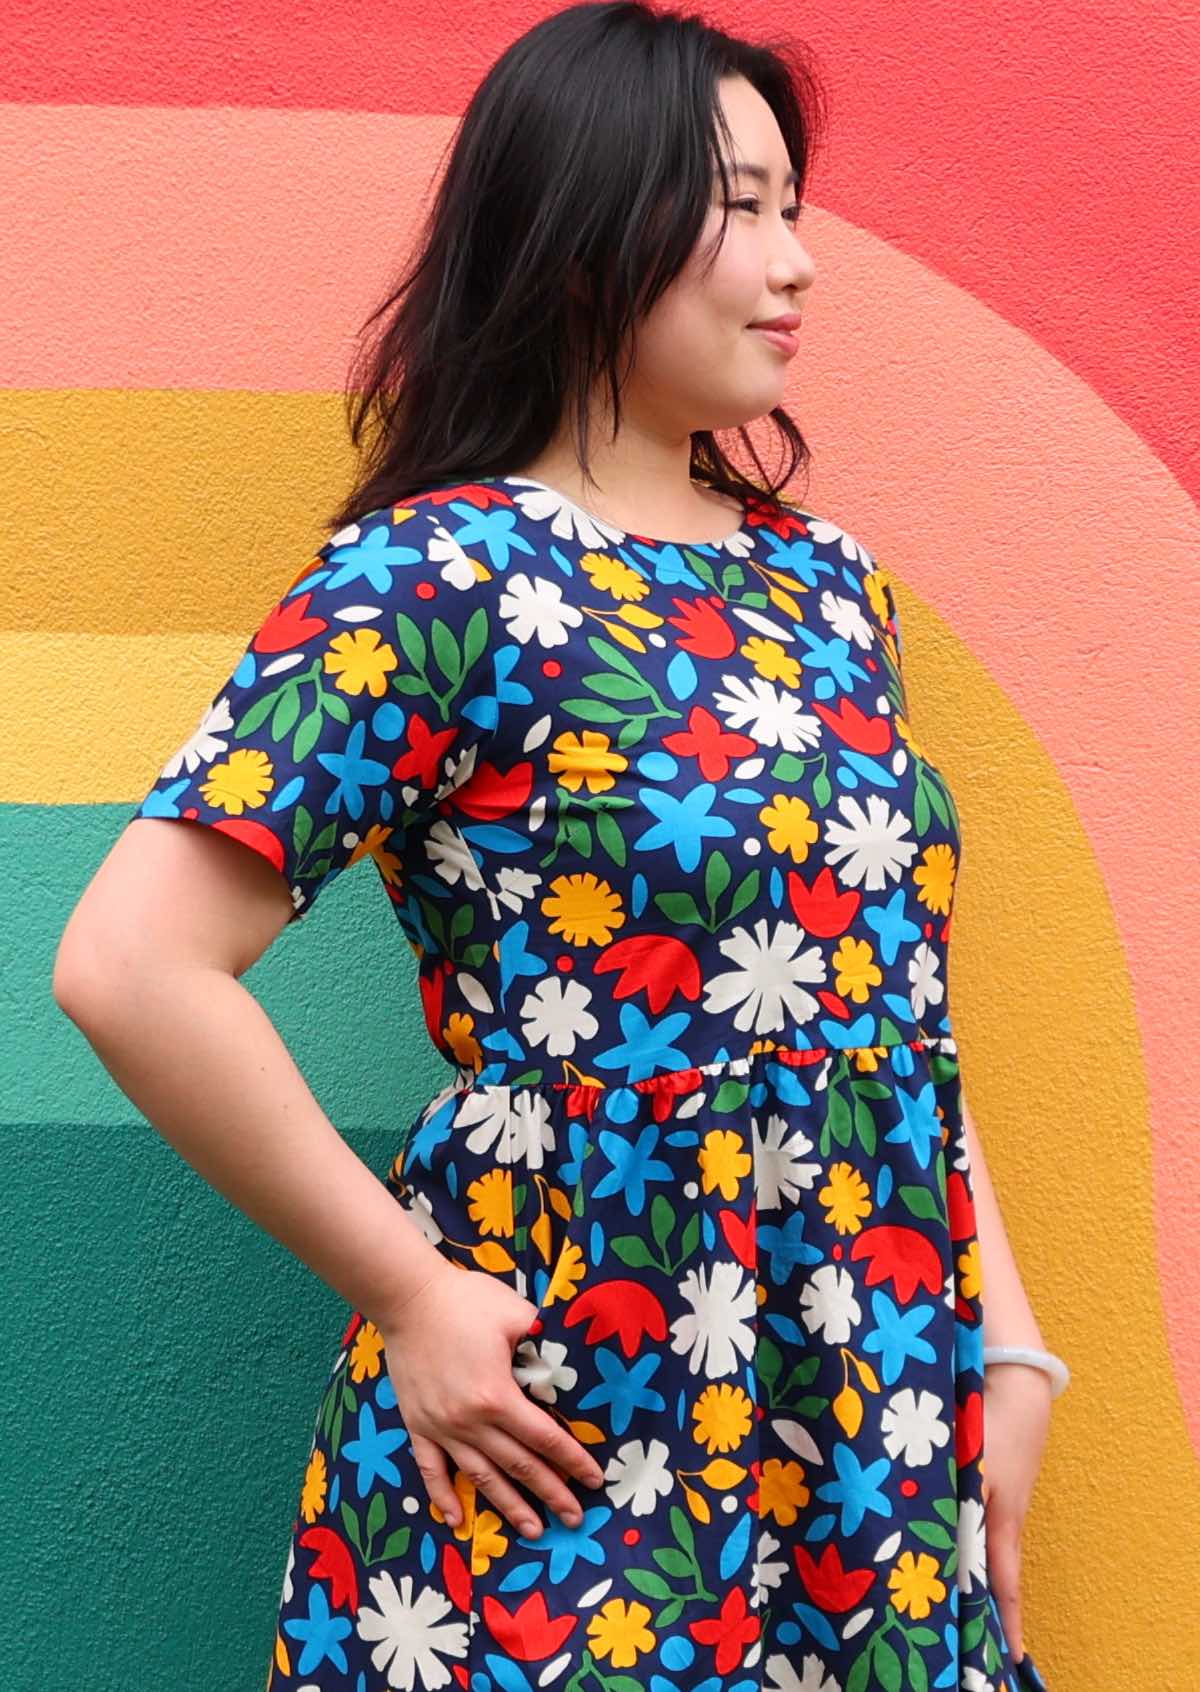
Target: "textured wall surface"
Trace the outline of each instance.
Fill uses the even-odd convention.
[[[319,1394],[347,1313],[330,1291],[195,1175],[139,1116],[50,997],[53,953],[74,901],[280,588],[310,553],[351,468],[339,399],[354,334],[407,247],[458,115],[488,63],[549,6],[407,5],[201,0],[189,8],[63,0],[18,7],[0,67],[0,178],[4,193],[0,472],[5,562],[0,644],[0,850],[7,893],[0,1072],[8,1170],[3,1272],[7,1636],[4,1690],[243,1692],[264,1680],[288,1533]],[[1200,15],[1189,1],[989,4],[743,1],[707,12],[722,27],[765,39],[797,30],[818,50],[834,121],[803,226],[818,272],[786,401],[816,453],[803,503],[856,534],[897,580],[913,726],[954,787],[966,837],[955,924],[955,1020],[967,1090],[1045,1339],[1072,1363],[1024,1539],[1025,1637],[1055,1692],[1194,1687],[1200,1556],[1200,1177],[1194,1080],[1198,693],[1200,179],[1193,121],[1200,102]],[[246,975],[334,1123],[377,1171],[447,1070],[424,1033],[409,956],[376,880],[360,869]]]

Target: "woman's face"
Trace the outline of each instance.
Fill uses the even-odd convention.
[[[720,176],[714,175],[711,210],[697,247],[684,269],[636,327],[636,361],[629,379],[629,402],[640,410],[648,405],[668,434],[737,427],[781,404],[790,358],[752,323],[803,310],[816,273],[813,261],[797,233],[798,191],[780,129],[768,104],[747,80],[737,77],[722,80],[719,91],[732,139],[729,221],[721,248],[706,276],[700,274],[702,263],[719,235],[722,212]],[[763,167],[767,180],[745,173],[731,174],[734,165]]]

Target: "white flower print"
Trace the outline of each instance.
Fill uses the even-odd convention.
[[[800,951],[807,937],[804,929],[792,922],[778,922],[769,940],[767,919],[763,917],[756,921],[753,936],[741,925],[718,948],[740,967],[717,975],[705,983],[705,1009],[721,1015],[739,1006],[732,1024],[740,1031],[761,1035],[785,1029],[784,1008],[797,1024],[810,1020],[819,1010],[819,1001],[798,984],[802,981],[818,984],[825,982],[828,970],[819,944]]]
[[[469,1630],[467,1621],[442,1621],[453,1609],[450,1598],[430,1585],[423,1588],[414,1602],[412,1575],[401,1576],[399,1588],[390,1573],[382,1572],[369,1578],[369,1587],[378,1609],[364,1604],[357,1611],[356,1626],[359,1636],[367,1642],[378,1641],[370,1655],[375,1668],[386,1674],[388,1686],[410,1692],[415,1688],[438,1689],[451,1683],[454,1675],[438,1657],[466,1658]]]
[[[708,1379],[720,1379],[739,1368],[738,1352],[744,1360],[753,1356],[756,1342],[754,1322],[758,1306],[754,1275],[747,1278],[739,1263],[720,1261],[688,1271],[678,1290],[693,1307],[693,1313],[680,1316],[671,1325],[673,1351],[680,1354],[690,1351],[687,1363],[693,1374],[703,1373]]]
[[[582,982],[569,978],[550,976],[540,981],[526,995],[519,1007],[523,1033],[530,1046],[544,1049],[548,1055],[555,1057],[569,1056],[574,1053],[580,1040],[591,1040],[599,1030],[599,1021],[587,1009],[594,995]]]
[[[440,579],[457,590],[463,592],[477,589],[479,580],[473,560],[442,524],[437,523],[431,535],[422,542],[429,559],[441,565],[439,572]]]
[[[767,1658],[765,1666],[770,1679],[764,1686],[764,1692],[842,1692],[842,1683],[832,1674],[827,1675],[824,1664],[819,1657],[811,1653],[804,1654],[799,1676],[790,1658],[782,1653],[776,1653]]]
[[[895,1458],[902,1456],[904,1462],[913,1467],[927,1466],[932,1459],[934,1448],[944,1448],[950,1440],[951,1430],[940,1414],[945,1403],[938,1395],[925,1389],[915,1394],[912,1388],[906,1387],[894,1392],[881,1412],[880,1425],[884,1434],[883,1444],[890,1457]]]
[[[759,1131],[759,1119],[756,1113],[751,1119],[754,1151],[754,1173],[758,1212],[779,1209],[785,1203],[794,1203],[801,1190],[810,1190],[823,1169],[819,1161],[800,1162],[801,1155],[812,1150],[814,1142],[799,1127],[790,1133],[787,1118],[772,1114],[768,1119],[765,1138]]]
[[[821,615],[836,635],[864,649],[873,645],[879,638],[878,628],[864,613],[861,600],[834,593],[831,589],[826,589],[821,595],[818,606]]]
[[[752,1597],[752,1606],[758,1608],[766,1601],[769,1592],[778,1589],[789,1566],[786,1558],[772,1559],[771,1553],[781,1548],[781,1541],[777,1539],[766,1529],[760,1529],[757,1540],[755,1561],[752,1573],[753,1590]]]
[[[911,986],[910,997],[915,1017],[921,1018],[929,1005],[941,1005],[945,996],[945,987],[938,975],[939,963],[938,954],[927,942],[922,941],[916,945],[908,962],[907,971]]]
[[[867,794],[865,808],[853,797],[845,794],[838,799],[838,808],[846,819],[844,824],[831,819],[825,824],[826,856],[831,864],[840,866],[836,872],[846,885],[876,891],[886,887],[888,875],[895,882],[918,853],[916,841],[902,839],[910,827],[910,819],[899,810],[892,810],[883,795]]]
[[[578,1381],[578,1371],[566,1361],[569,1349],[560,1342],[528,1336],[521,1341],[514,1354],[513,1374],[519,1383],[541,1402],[556,1403],[559,1392],[570,1392]]]
[[[665,1498],[673,1491],[675,1483],[671,1470],[671,1452],[667,1442],[654,1438],[648,1443],[635,1439],[623,1443],[604,1470],[608,1495],[615,1508],[622,1509],[629,1505],[634,1516],[652,1515],[658,1507],[660,1498]]]
[[[523,1165],[531,1170],[543,1168],[545,1152],[555,1150],[556,1139],[551,1113],[551,1103],[544,1095],[524,1089],[515,1090],[503,1085],[486,1085],[467,1090],[457,1112],[456,1131],[469,1123],[475,1123],[466,1139],[467,1149],[475,1156],[490,1154],[498,1163]]]
[[[807,526],[812,540],[822,546],[838,545],[842,554],[848,561],[862,565],[869,573],[874,570],[875,562],[871,554],[851,535],[827,519],[811,516],[807,520]]]
[[[960,1504],[957,1526],[958,1569],[957,1582],[960,1593],[968,1593],[974,1585],[984,1586],[987,1580],[986,1519],[984,1505],[977,1499],[967,1497]]]
[[[534,480],[511,476],[504,479],[515,489],[513,496],[522,513],[538,526],[549,520],[550,531],[558,539],[569,541],[576,537],[587,547],[600,549],[624,539],[626,531],[593,515],[560,493]]]
[[[562,585],[547,578],[537,576],[533,581],[522,571],[507,579],[507,585],[498,602],[498,610],[512,638],[525,646],[536,636],[543,649],[567,644],[569,629],[578,627],[583,621],[583,612],[576,606],[564,600]]]
[[[713,704],[733,728],[742,729],[762,745],[796,751],[819,744],[822,730],[820,719],[814,714],[803,710],[798,696],[755,675],[745,679],[734,674],[726,674],[721,678],[728,692],[713,691]]]
[[[824,1341],[831,1344],[845,1343],[850,1337],[852,1329],[862,1320],[862,1309],[856,1298],[853,1278],[845,1268],[835,1264],[828,1264],[815,1269],[806,1279],[800,1293],[801,1316],[806,1326],[812,1334],[819,1330]]]
[[[158,778],[175,779],[184,768],[189,775],[202,765],[209,765],[228,749],[228,735],[232,732],[233,719],[228,696],[223,694],[207,708],[196,730],[163,765]]]
[[[461,831],[448,818],[439,818],[423,837],[425,854],[437,874],[449,885],[475,889],[484,887],[483,878],[473,853]]]

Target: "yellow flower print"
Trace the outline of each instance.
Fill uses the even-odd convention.
[[[623,601],[635,601],[644,598],[650,590],[649,582],[625,563],[611,555],[598,552],[588,552],[583,555],[579,562],[593,587]]]
[[[960,1287],[963,1297],[969,1300],[981,1297],[983,1288],[982,1261],[978,1239],[976,1238],[970,1241],[966,1249],[958,1256],[957,1263],[961,1278]]]
[[[709,1385],[699,1396],[693,1408],[693,1417],[696,1424],[692,1434],[695,1440],[704,1446],[708,1454],[736,1449],[749,1434],[753,1417],[753,1403],[744,1389],[724,1383]]]
[[[487,1573],[493,1560],[503,1557],[509,1549],[510,1540],[509,1533],[505,1531],[505,1520],[490,1507],[479,1511],[475,1516],[471,1543],[470,1566],[473,1575],[480,1576]]]
[[[900,713],[896,713],[893,718],[894,725],[900,737],[905,743],[911,755],[923,762],[930,762],[921,744],[914,737],[906,717]]]
[[[608,946],[615,930],[623,926],[626,919],[620,908],[620,897],[607,882],[590,871],[556,877],[550,884],[552,892],[541,903],[542,914],[554,919],[548,926],[549,934],[561,934],[570,944],[581,945],[591,943]]]
[[[275,785],[273,764],[268,755],[259,748],[243,748],[231,752],[226,762],[212,765],[200,787],[200,791],[207,804],[235,816],[241,816],[247,808],[259,808]]]
[[[819,1191],[819,1198],[827,1207],[826,1221],[833,1225],[839,1233],[856,1233],[860,1231],[863,1218],[870,1214],[873,1207],[868,1196],[869,1188],[861,1173],[845,1161],[831,1165],[829,1183]]]
[[[324,655],[324,666],[326,673],[335,677],[338,690],[356,696],[366,690],[374,697],[382,697],[387,690],[387,677],[398,665],[397,655],[390,645],[381,641],[379,630],[372,627],[361,627],[336,635]]]
[[[707,1194],[718,1188],[724,1200],[731,1201],[737,1197],[740,1179],[749,1174],[752,1167],[752,1157],[743,1150],[744,1138],[734,1131],[726,1129],[713,1129],[706,1134],[702,1148],[697,1152],[697,1162],[703,1174],[703,1190]]]
[[[574,1241],[566,1240],[561,1250],[548,1284],[543,1302],[549,1307],[559,1300],[568,1301],[574,1297],[586,1272],[586,1266],[581,1249]]]
[[[481,1235],[493,1235],[510,1238],[514,1233],[512,1170],[495,1168],[470,1183],[468,1187],[468,1210]]]
[[[739,650],[753,665],[757,673],[768,681],[781,681],[786,688],[795,689],[799,686],[803,668],[801,662],[778,641],[752,635]]]
[[[888,1585],[892,1592],[891,1601],[896,1609],[917,1621],[926,1618],[931,1612],[931,1601],[940,1603],[947,1596],[947,1587],[937,1576],[938,1559],[927,1552],[921,1552],[915,1556],[911,1551],[904,1551],[889,1574]]]
[[[364,1379],[376,1379],[381,1371],[380,1359],[384,1349],[383,1338],[379,1330],[370,1320],[364,1319],[352,1340],[349,1361],[349,1371],[355,1384],[361,1384]]]
[[[780,853],[790,852],[794,863],[806,862],[810,847],[819,839],[820,829],[812,817],[810,808],[804,800],[794,796],[776,794],[771,803],[758,812],[758,817],[768,831],[768,843],[773,851]]]
[[[773,1457],[766,1460],[762,1468],[759,1492],[759,1517],[772,1515],[778,1525],[786,1527],[795,1524],[800,1509],[809,1501],[810,1493],[804,1481],[805,1469],[793,1459],[782,1461]]]
[[[956,854],[949,844],[936,844],[927,847],[922,855],[922,862],[914,871],[913,878],[919,888],[918,897],[930,910],[942,915],[947,914],[951,907],[956,871]]]
[[[646,1627],[652,1613],[649,1607],[637,1601],[615,1598],[610,1600],[589,1620],[587,1630],[592,1649],[597,1657],[611,1656],[611,1667],[623,1669],[633,1667],[637,1663],[639,1655],[653,1650],[656,1644],[656,1635]]]
[[[876,1073],[881,1066],[881,1060],[885,1058],[889,1048],[885,1046],[849,1048],[846,1055],[853,1058],[856,1070],[860,1073]]]
[[[306,1522],[311,1524],[324,1509],[326,1499],[328,1478],[325,1455],[320,1448],[314,1448],[309,1458],[301,1493],[300,1510]]]
[[[372,823],[347,862],[347,868],[361,856],[370,855],[374,860],[384,881],[390,886],[400,885],[403,865],[401,857],[387,849],[387,843],[395,831],[392,825]]]
[[[453,1053],[456,1061],[462,1065],[469,1065],[478,1073],[482,1067],[482,1048],[473,1032],[475,1020],[469,1013],[454,1012],[442,1031],[444,1040]]]
[[[547,765],[549,772],[557,776],[561,784],[572,792],[578,792],[585,781],[589,793],[605,792],[615,785],[615,774],[628,768],[629,760],[622,754],[610,751],[611,737],[598,730],[585,729],[581,737],[572,730],[559,735],[553,743],[554,749],[548,754]]]
[[[836,971],[835,984],[837,993],[850,997],[854,1003],[860,1004],[868,1000],[872,987],[877,987],[883,982],[883,973],[874,961],[874,951],[869,941],[845,935],[833,955],[833,963]]]

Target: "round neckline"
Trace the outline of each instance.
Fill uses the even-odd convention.
[[[535,478],[518,474],[498,476],[500,482],[522,485],[548,493],[602,528],[615,530],[622,535],[659,546],[723,548],[746,531],[748,520],[745,510],[738,526],[728,534],[717,539],[695,539],[654,536],[631,529],[624,529],[610,519],[603,518],[563,491]]]

